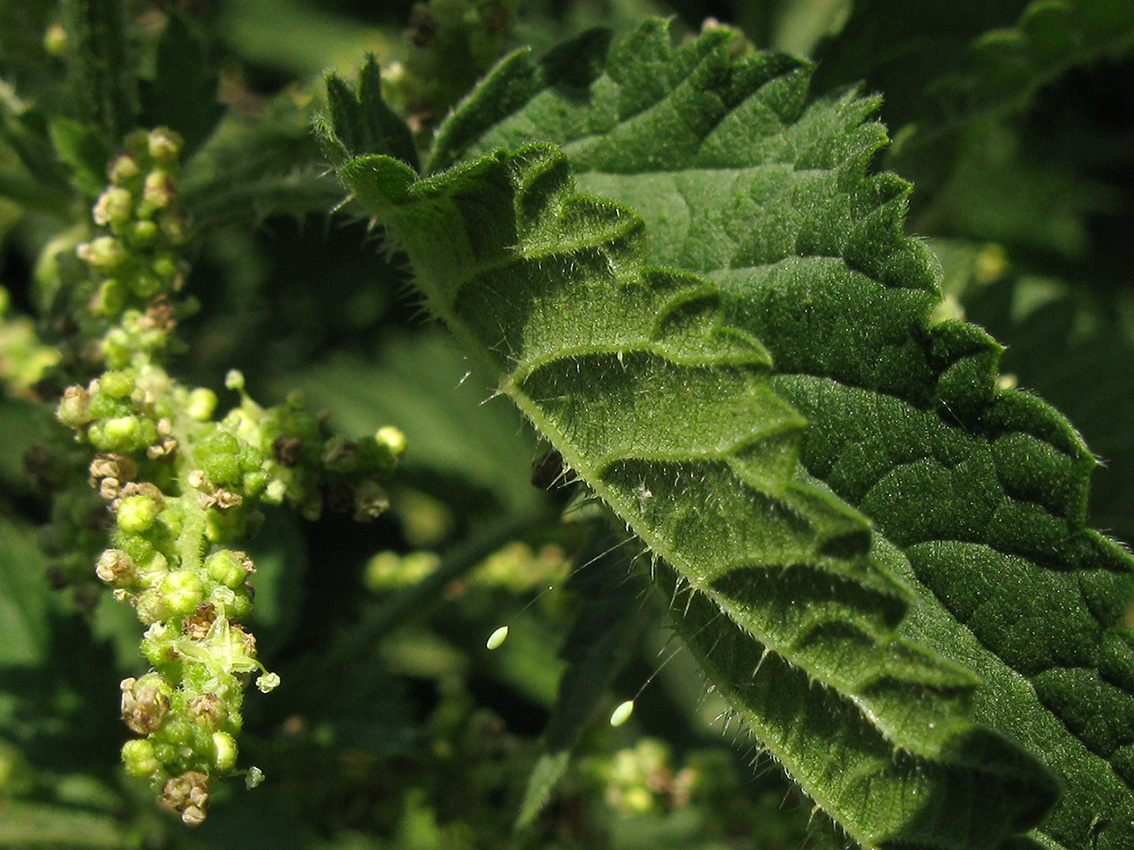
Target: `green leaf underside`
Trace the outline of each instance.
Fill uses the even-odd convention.
[[[802,786],[864,847],[994,848],[1037,821],[1054,795],[1046,773],[1029,755],[964,717],[977,680],[968,672],[894,635],[907,604],[905,589],[875,564],[867,521],[803,474],[797,463],[803,420],[771,391],[768,354],[754,338],[725,325],[719,292],[700,278],[645,266],[642,220],[621,205],[574,193],[565,157],[552,146],[533,146],[512,154],[500,152],[424,181],[387,156],[354,160],[339,170],[358,198],[409,255],[429,304],[570,465],[652,550],[656,578],[672,592],[680,629],[767,748]],[[956,819],[988,798],[996,801],[977,817]]]
[[[1065,794],[1036,835],[1046,846],[1120,850],[1134,845],[1134,648],[1129,630],[1118,628],[1131,593],[1131,558],[1119,546],[1085,527],[1087,483],[1095,462],[1066,419],[1031,395],[995,388],[1000,347],[977,327],[950,320],[931,327],[928,314],[937,301],[935,262],[924,247],[900,234],[908,186],[890,174],[864,177],[865,168],[886,137],[880,125],[865,122],[877,102],[849,96],[806,104],[807,70],[798,61],[767,55],[731,60],[724,37],[712,32],[674,49],[662,24],[651,24],[611,51],[587,88],[541,87],[531,59],[519,54],[490,77],[463,109],[479,111],[480,136],[461,147],[439,135],[442,161],[454,161],[539,135],[567,152],[580,189],[628,204],[645,217],[650,261],[706,276],[723,292],[730,321],[755,334],[775,356],[774,388],[810,422],[801,460],[808,472],[869,516],[884,537],[890,566],[916,590],[919,602],[902,631],[977,670],[985,684],[977,691],[974,716],[1024,743],[1061,776]],[[513,107],[488,118],[482,108],[507,100]]]

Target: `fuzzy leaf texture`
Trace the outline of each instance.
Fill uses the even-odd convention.
[[[792,58],[765,54],[734,59],[726,34],[712,32],[674,48],[662,24],[649,24],[586,66],[599,69],[584,87],[555,83],[541,64],[519,53],[492,74],[439,135],[435,163],[457,162],[536,137],[559,144],[569,157],[580,188],[631,205],[644,217],[651,261],[705,276],[720,288],[731,321],[757,336],[774,356],[773,387],[810,422],[801,458],[805,470],[870,518],[877,529],[875,552],[916,591],[917,601],[901,631],[974,669],[983,681],[974,699],[974,716],[1037,753],[1062,779],[1063,797],[1033,835],[1044,847],[1072,850],[1119,850],[1134,846],[1134,643],[1123,619],[1132,595],[1132,561],[1127,551],[1085,525],[1089,476],[1097,463],[1066,419],[1032,395],[997,387],[998,344],[973,324],[930,320],[939,299],[935,258],[901,231],[908,185],[889,174],[866,176],[866,166],[886,140],[883,127],[868,120],[878,102],[850,95],[807,102],[808,66]],[[985,801],[949,817],[980,822]]]
[[[772,391],[769,354],[753,336],[726,325],[719,291],[700,277],[646,266],[643,221],[625,206],[575,193],[565,156],[551,145],[533,145],[514,152],[499,151],[423,181],[400,161],[383,156],[357,158],[339,169],[356,196],[409,255],[429,305],[570,465],[656,556],[655,577],[670,591],[680,629],[714,681],[793,778],[863,847],[997,848],[1037,822],[1055,795],[1048,774],[1034,759],[999,735],[965,719],[976,680],[968,671],[896,636],[895,629],[907,607],[907,592],[877,562],[868,521],[804,474],[797,460],[804,421]],[[983,816],[957,820],[955,812],[979,808]]]

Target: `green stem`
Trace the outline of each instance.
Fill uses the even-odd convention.
[[[177,548],[181,561],[181,568],[199,573],[202,565],[202,558],[205,546],[206,512],[194,504],[192,498],[182,498],[185,505],[185,513],[182,528],[177,540]],[[182,492],[187,492],[183,486]]]
[[[128,68],[122,0],[66,0],[65,6],[73,40],[73,89],[82,107],[84,118],[97,124],[109,142],[116,145],[135,123],[136,81]]]

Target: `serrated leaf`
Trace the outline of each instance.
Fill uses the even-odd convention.
[[[309,105],[287,93],[272,100],[262,113],[252,116],[242,116],[229,112],[196,155],[187,163],[181,186],[180,198],[193,215],[196,230],[208,232],[233,223],[259,223],[273,215],[301,215],[324,212],[342,200],[342,189],[326,171],[310,130],[311,110]]]
[[[566,773],[570,765],[571,750],[567,749],[549,750],[539,755],[529,777],[516,821],[516,829],[523,829],[532,824],[549,799],[555,787]]]
[[[54,154],[50,140],[50,123],[46,115],[32,105],[20,100],[11,86],[5,81],[0,81],[0,139],[15,154],[30,176],[40,184],[40,190],[58,194],[66,185],[66,174]]]
[[[1119,58],[1134,45],[1134,6],[1125,0],[1044,0],[985,3],[960,16],[948,2],[908,4],[874,0],[858,3],[845,31],[821,52],[816,84],[820,91],[865,77],[870,88],[886,92],[884,112],[899,142],[886,155],[887,166],[916,182],[921,206],[931,206],[919,215],[937,232],[1061,252],[1065,256],[1084,255],[1093,214],[1116,204],[1114,197],[1090,178],[1100,173],[1090,154],[1108,145],[1095,128],[1076,127],[1079,137],[1070,165],[1052,161],[1051,127],[1073,126],[1080,111],[1092,111],[1083,92],[1084,69],[1105,76],[1105,60]],[[1052,90],[1057,81],[1068,88],[1069,111],[1052,115]],[[1027,123],[1015,120],[1033,106],[1048,113]]]
[[[563,153],[538,144],[515,153],[500,151],[420,182],[407,167],[385,156],[354,160],[339,170],[359,199],[410,255],[431,309],[499,380],[499,391],[510,396],[571,467],[654,552],[658,579],[672,588],[679,629],[705,661],[709,673],[792,776],[863,846],[999,847],[1011,834],[1034,825],[1055,794],[1046,773],[1029,755],[964,717],[976,681],[969,673],[894,635],[907,603],[905,591],[874,558],[865,519],[798,472],[797,456],[804,421],[769,389],[770,359],[756,338],[725,325],[719,292],[699,277],[645,267],[643,221],[626,207],[574,192]],[[952,818],[953,810],[987,800],[981,820]]]
[[[1120,54],[1131,46],[1134,35],[1134,8],[1125,0],[997,0],[975,6],[961,16],[947,0],[932,0],[913,7],[898,0],[859,0],[844,30],[820,49],[816,86],[824,91],[866,78],[887,93],[889,115],[897,122],[926,121],[923,130],[931,134],[941,130],[925,120],[934,116],[953,123],[1022,106],[1056,77],[1072,68]]]
[[[168,126],[178,132],[184,140],[184,157],[191,155],[213,131],[225,110],[217,100],[219,77],[209,64],[203,37],[183,12],[174,8],[157,45],[153,79],[141,81],[139,94],[142,108],[139,122],[142,127]]]
[[[330,74],[326,79],[330,117],[317,125],[329,156],[338,164],[350,158],[370,154],[384,154],[399,159],[416,170],[418,166],[418,157],[410,128],[385,102],[381,93],[381,68],[374,56],[370,56],[360,71],[357,92],[336,74]]]
[[[1039,288],[1033,280],[1005,281],[964,302],[970,317],[1010,343],[1003,357],[1003,369],[1025,386],[1031,387],[1070,416],[1104,466],[1097,470],[1090,494],[1093,515],[1099,524],[1125,540],[1134,539],[1134,517],[1128,507],[1134,500],[1134,394],[1134,349],[1127,335],[1106,318],[1091,314],[1082,301],[1065,291],[1025,312],[1009,309],[1007,303],[1023,304]]]
[[[1031,395],[996,388],[999,346],[975,326],[953,321],[930,325],[930,311],[938,301],[934,260],[924,247],[900,234],[908,186],[891,175],[864,176],[865,166],[886,139],[881,127],[864,121],[877,104],[851,96],[806,103],[807,71],[797,63],[765,57],[731,60],[723,43],[706,39],[674,48],[647,27],[633,38],[654,38],[654,48],[615,49],[588,93],[538,92],[516,113],[501,115],[465,155],[514,141],[525,125],[562,145],[586,190],[632,204],[645,217],[651,260],[706,275],[722,289],[732,319],[760,338],[775,355],[775,390],[804,413],[811,425],[801,458],[807,471],[869,516],[893,551],[884,555],[918,592],[918,603],[902,631],[975,668],[985,681],[974,702],[976,716],[1040,754],[1064,781],[1065,795],[1036,836],[1074,850],[1129,847],[1134,841],[1134,648],[1121,622],[1132,591],[1130,555],[1085,525],[1088,479],[1096,463],[1066,419]],[[660,95],[635,82],[647,71],[662,79],[672,74]],[[669,63],[658,63],[660,44],[669,48]]]
[[[59,159],[69,167],[73,184],[88,197],[93,198],[100,194],[106,183],[106,169],[111,150],[95,127],[65,118],[55,117],[50,122],[50,137]]]
[[[1134,45],[1134,6],[1122,0],[1033,0],[1023,10],[1012,26],[983,33],[969,47],[969,62],[957,79],[947,79],[941,83],[940,97],[962,96],[966,108],[971,111],[988,110],[1018,104],[1029,99],[1055,78],[1072,67],[1086,65],[1107,57],[1119,56]]]

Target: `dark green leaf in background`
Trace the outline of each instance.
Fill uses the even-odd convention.
[[[73,184],[88,198],[97,197],[106,186],[106,168],[112,149],[94,126],[59,117],[50,122],[50,136],[58,159],[69,167]]]
[[[39,550],[34,527],[6,517],[0,519],[0,631],[5,637],[0,643],[0,667],[17,666],[34,666],[44,662],[51,639],[50,616],[53,592],[48,584],[46,575],[47,559]]]
[[[440,334],[422,333],[412,336],[391,334],[381,345],[374,361],[344,354],[316,364],[288,379],[289,385],[303,389],[313,407],[328,411],[337,427],[345,433],[363,433],[376,422],[392,425],[414,435],[403,462],[410,478],[425,487],[442,486],[448,496],[479,512],[492,508],[521,512],[532,507],[540,494],[531,484],[528,470],[536,447],[513,410],[500,399],[486,401],[489,393],[479,375],[469,376],[469,364],[452,343]]]
[[[167,126],[179,133],[184,141],[183,154],[187,159],[208,138],[224,113],[224,107],[217,101],[219,77],[210,63],[202,33],[184,13],[173,8],[161,38],[157,43],[153,79],[142,81],[140,95],[142,109],[139,122],[143,127]]]
[[[544,735],[545,749],[532,773],[517,819],[517,826],[522,828],[532,823],[567,768],[572,751],[605,695],[606,690],[627,661],[643,628],[646,609],[642,601],[645,584],[641,576],[631,571],[631,561],[636,552],[627,553],[623,541],[612,535],[602,535],[580,555],[581,565],[567,582],[567,587],[582,597],[583,605],[560,651],[560,657],[569,664],[560,681],[559,693]]]

